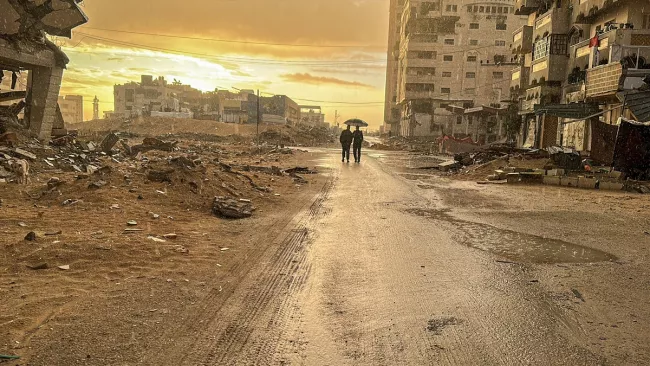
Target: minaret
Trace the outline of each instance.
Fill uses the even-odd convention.
[[[96,95],[93,101],[93,120],[98,120],[99,118],[99,100]]]

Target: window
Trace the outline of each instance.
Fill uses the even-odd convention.
[[[477,60],[477,56],[475,55],[469,55],[471,56],[467,56],[467,61],[470,62],[476,62]]]
[[[435,59],[436,57],[436,52],[434,51],[410,51],[407,56],[407,58],[414,59]]]
[[[568,54],[568,36],[560,34],[555,34],[551,36],[551,46],[550,53],[556,55],[564,55]]]
[[[497,23],[496,26],[496,30],[507,30],[507,27],[506,23]]]
[[[451,5],[447,5],[446,7],[446,11],[448,12],[452,11],[452,7]]]
[[[474,95],[476,90],[475,88],[465,88],[465,90],[464,90],[467,95]]]
[[[469,41],[470,46],[477,46],[479,45],[479,41],[474,39],[473,39]]]
[[[466,72],[466,78],[472,78],[472,79],[476,77],[476,73],[474,72]]]
[[[453,60],[453,55],[444,55],[443,57],[443,61],[448,62],[454,61]]]
[[[446,94],[450,94],[451,92],[450,88],[441,88],[441,93]]]
[[[479,11],[480,13],[484,13],[485,11],[485,10],[484,6],[479,6]]]
[[[452,5],[452,8],[453,12],[457,12],[457,5]]]
[[[502,7],[498,7],[497,10],[498,13],[501,14],[503,13],[504,8]]]
[[[503,47],[506,46],[506,42],[503,40],[495,40],[495,46],[499,47]]]
[[[504,73],[502,72],[493,72],[493,79],[503,79],[504,77]]]
[[[467,117],[468,119],[468,125],[472,125],[473,121],[473,116],[469,116]]]
[[[467,6],[467,12],[470,13],[471,13],[473,8],[471,7],[473,6]]]
[[[406,91],[413,92],[427,92],[434,91],[434,84],[429,84],[411,83],[407,83],[405,87]]]
[[[491,11],[491,10],[490,6],[486,6],[485,8],[485,12],[488,13],[492,12]]]
[[[475,13],[479,12],[479,7],[477,6],[473,6],[473,12]]]
[[[450,72],[442,72],[442,77],[452,77],[452,73]]]
[[[462,116],[457,116],[456,123],[457,124],[462,124]]]
[[[455,41],[454,39],[445,39],[444,42],[445,45],[454,45]]]
[[[496,14],[497,12],[497,8],[496,6],[492,6],[492,13]]]
[[[469,25],[469,29],[479,29],[479,23],[470,23]]]

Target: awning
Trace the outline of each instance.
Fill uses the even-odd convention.
[[[534,106],[535,115],[540,115],[545,114],[551,116],[562,118],[579,119],[583,119],[598,113],[600,112],[600,108],[597,104],[581,103],[574,103],[570,104],[559,104],[537,105]]]
[[[629,91],[631,92],[620,93],[616,94],[620,101],[625,103],[625,107],[629,109],[637,121],[643,122],[650,121],[650,91]]]

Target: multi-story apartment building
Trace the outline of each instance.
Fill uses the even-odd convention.
[[[399,32],[399,41],[390,47],[397,52],[397,90],[395,96],[395,105],[390,105],[390,115],[392,122],[398,114],[399,134],[406,136],[429,135],[453,135],[457,137],[471,137],[475,140],[492,141],[498,137],[500,128],[496,126],[501,101],[508,95],[513,61],[508,41],[513,30],[525,24],[525,18],[515,14],[514,0],[467,1],[455,0],[405,0],[400,7]],[[392,66],[389,61],[389,75]],[[387,90],[387,99],[391,92]]]
[[[405,0],[390,0],[389,17],[389,29],[387,53],[387,60],[386,83],[384,113],[384,124],[383,133],[399,134],[400,109],[397,103],[398,77],[398,67],[400,44],[401,16]]]
[[[646,76],[650,75],[650,0],[573,0],[567,1],[517,0],[517,13],[529,16],[527,24],[513,33],[512,47],[520,62],[512,74],[511,97],[519,99],[519,113],[522,117],[523,125],[520,143],[526,146],[545,147],[558,144],[606,158],[613,150],[614,141],[602,141],[602,130],[617,123],[619,117],[625,113],[623,92],[641,87]],[[606,149],[611,151],[593,151]]]
[[[152,112],[180,112],[180,102],[175,96],[175,91],[169,87],[167,82],[164,77],[160,77],[154,80],[151,75],[142,75],[140,83],[134,82],[114,86],[114,116],[118,116],[127,117],[140,115]]]
[[[83,96],[75,95],[69,95],[65,96],[59,96],[58,103],[63,119],[66,123],[78,123],[84,121],[84,115]]]

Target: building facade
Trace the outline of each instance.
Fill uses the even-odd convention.
[[[507,96],[514,59],[510,52],[508,40],[512,31],[525,24],[526,18],[515,14],[515,4],[513,0],[474,1],[444,0],[432,1],[406,0],[397,5],[400,15],[399,22],[391,18],[399,27],[399,42],[389,46],[396,55],[397,69],[395,103],[390,105],[392,121],[400,127],[392,130],[403,136],[432,136],[453,135],[462,138],[472,135],[463,131],[482,130],[494,130],[486,126],[480,127],[474,125],[477,121],[457,112],[457,108],[468,109],[483,106],[499,108],[502,101]],[[487,141],[497,137],[482,133],[473,135]],[[387,74],[392,73],[390,61]]]
[[[325,114],[323,114],[320,106],[300,106],[301,113],[300,120],[300,124],[311,126],[322,127],[327,125],[325,122]]]
[[[67,123],[78,123],[84,121],[84,115],[83,96],[73,95],[68,95],[66,96],[59,96],[58,101],[59,106],[63,120]]]
[[[401,16],[405,0],[390,0],[389,17],[389,29],[387,55],[386,88],[385,93],[384,118],[383,133],[397,134],[399,129],[400,111],[397,101],[398,81],[398,67],[400,44]]]
[[[602,132],[617,124],[619,117],[628,115],[620,96],[622,92],[637,89],[646,85],[643,81],[650,73],[650,1],[614,0],[574,0],[563,2],[536,0],[517,0],[517,13],[528,16],[527,24],[513,33],[512,48],[519,62],[512,74],[510,91],[512,99],[517,100],[523,125],[519,142],[522,146],[544,147],[559,145],[601,157],[606,163],[613,148],[613,141],[602,141]]]

